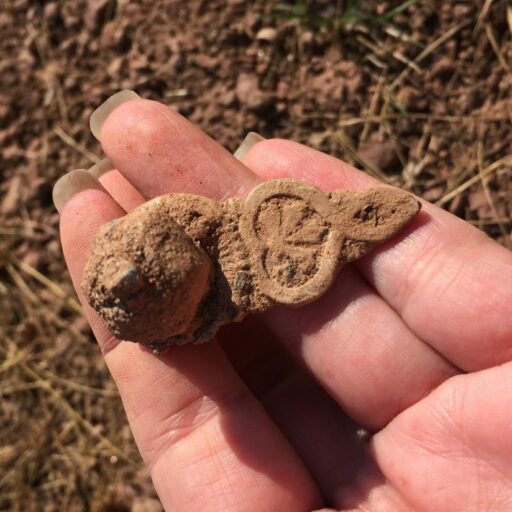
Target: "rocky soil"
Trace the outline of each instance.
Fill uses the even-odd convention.
[[[512,107],[512,12],[506,0],[489,2],[426,0],[324,1],[164,0],[47,0],[0,1],[0,510],[37,511],[153,512],[161,509],[133,443],[116,391],[79,309],[64,265],[58,237],[58,216],[50,201],[53,181],[70,169],[89,166],[103,156],[87,127],[91,111],[116,90],[130,87],[144,97],[160,100],[187,116],[232,151],[248,131],[297,140],[347,160],[387,182],[396,184],[440,205],[482,229],[508,247],[512,247],[512,133],[510,126]]]

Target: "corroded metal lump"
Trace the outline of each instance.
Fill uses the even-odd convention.
[[[82,286],[86,298],[118,338],[144,344],[160,352],[173,344],[198,343],[211,339],[222,325],[254,312],[261,312],[276,304],[299,306],[315,300],[329,288],[342,265],[364,255],[375,245],[393,236],[417,214],[421,206],[413,196],[401,190],[384,187],[357,192],[339,191],[325,193],[308,184],[292,180],[277,180],[264,183],[253,190],[246,199],[236,198],[221,202],[190,194],[169,194],[153,199],[121,218],[105,225],[98,232],[88,256]]]

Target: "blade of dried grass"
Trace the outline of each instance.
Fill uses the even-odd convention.
[[[473,35],[479,30],[483,22],[483,21],[487,15],[494,0],[485,0],[480,11],[475,28]]]
[[[37,313],[41,310],[41,300],[32,291],[11,263],[6,268],[6,270],[18,288],[17,292],[27,300],[21,303],[27,309],[26,316],[31,317],[33,321],[38,322],[39,316]],[[83,343],[89,343],[89,338],[81,332],[72,324],[50,309],[45,309],[44,314],[45,319],[50,321],[58,328],[69,332],[79,341]],[[16,291],[8,287],[0,281],[0,293],[11,298]]]
[[[72,311],[82,315],[83,311],[81,305],[54,282],[36,269],[24,262],[20,260],[15,256],[11,254],[10,258],[13,263],[21,270],[36,280],[43,285],[54,295],[58,298],[63,300],[64,305],[68,307]]]
[[[91,395],[97,395],[107,397],[115,397],[120,396],[116,390],[109,390],[98,388],[91,387],[86,385],[80,384],[58,376],[49,370],[45,369],[46,370],[40,370],[45,379],[64,386],[72,390]]]
[[[421,73],[421,68],[417,65],[418,64],[401,53],[397,51],[394,51],[391,55],[397,60],[410,67],[417,73]]]
[[[20,360],[17,365],[31,381],[38,383],[42,390],[46,391],[56,406],[60,407],[66,414],[73,421],[86,432],[105,446],[120,459],[135,467],[141,467],[141,463],[135,461],[125,454],[120,448],[115,445],[107,438],[100,433],[88,420],[81,416],[57,390],[51,386],[49,382],[40,375],[38,371],[29,364]],[[16,350],[16,345],[14,341],[6,337],[5,340],[11,350]],[[0,350],[5,351],[5,349],[0,345]]]
[[[1,227],[0,225],[0,236],[19,236],[23,235],[23,231],[20,229],[5,227]]]
[[[438,206],[442,206],[481,180],[502,167],[503,166],[508,164],[512,164],[512,157],[506,156],[494,162],[477,175],[469,179],[459,186],[454,190],[446,194],[434,204]]]
[[[5,347],[5,359],[0,367],[0,373],[4,372],[15,366],[26,359],[30,352],[30,347],[26,347],[22,349],[18,349],[14,351],[8,348],[10,347]]]
[[[60,127],[58,127],[53,130],[56,135],[65,143],[76,150],[78,152],[93,163],[98,163],[102,160],[84,146],[76,141]]]
[[[441,115],[417,112],[407,112],[405,113],[394,113],[378,115],[374,115],[361,117],[355,117],[339,120],[338,126],[343,127],[369,123],[374,123],[378,124],[384,121],[405,119],[416,120],[429,120],[448,123],[464,123],[470,121],[491,123],[496,122],[510,122],[510,116],[492,116],[470,115]]]
[[[375,91],[371,98],[370,103],[368,110],[369,117],[375,116],[380,102],[381,97],[385,79],[384,74],[380,73],[379,77]],[[370,132],[370,123],[364,123],[363,129],[359,138],[359,142],[363,142],[367,140]]]
[[[23,383],[5,386],[0,387],[0,396],[6,396],[11,394],[15,394],[21,392],[37,389],[41,389],[39,383],[31,382],[33,383]]]
[[[493,50],[497,57],[500,64],[506,73],[510,75],[510,67],[503,54],[497,41],[492,28],[490,24],[486,23],[484,26],[487,37],[490,43]]]
[[[499,227],[502,236],[506,245],[510,250],[510,240],[507,232],[503,224],[499,219],[499,215],[493,198],[487,182],[487,177],[483,176],[483,142],[480,138],[477,148],[477,152],[478,170],[484,193],[486,199],[491,209]]]
[[[510,6],[507,6],[507,15],[506,13],[507,18],[507,22],[509,30],[509,31],[512,35],[512,6],[508,5]]]
[[[5,268],[7,272],[13,281],[27,298],[32,302],[35,303],[38,301],[37,297],[21,277],[12,264],[8,264]]]
[[[417,65],[436,50],[449,39],[455,35],[459,31],[472,23],[472,19],[467,19],[457,24],[443,34],[431,43],[414,59],[414,63]],[[401,84],[408,75],[413,67],[408,65],[393,82],[389,85],[390,90],[394,90],[397,86]]]

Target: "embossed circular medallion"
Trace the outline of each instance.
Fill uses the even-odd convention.
[[[240,230],[245,243],[250,247],[251,262],[260,277],[259,290],[280,303],[300,305],[309,302],[327,289],[331,283],[338,260],[340,247],[340,235],[332,229],[330,222],[331,206],[322,191],[303,183],[299,188],[296,182],[289,180],[279,180],[265,183],[254,189],[246,200],[244,210],[240,222]]]

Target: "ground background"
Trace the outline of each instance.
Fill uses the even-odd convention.
[[[165,102],[194,121],[232,151],[248,131],[294,139],[342,157],[381,179],[401,186],[439,204],[481,228],[507,246],[512,246],[512,159],[511,155],[512,12],[506,1],[308,1],[180,0],[72,0],[66,1],[0,0],[0,510],[35,511],[155,512],[161,509],[135,449],[119,400],[75,299],[65,270],[58,237],[58,217],[51,204],[51,184],[70,169],[91,166],[102,154],[88,130],[89,113],[113,92],[125,88],[135,89],[141,96]]]

